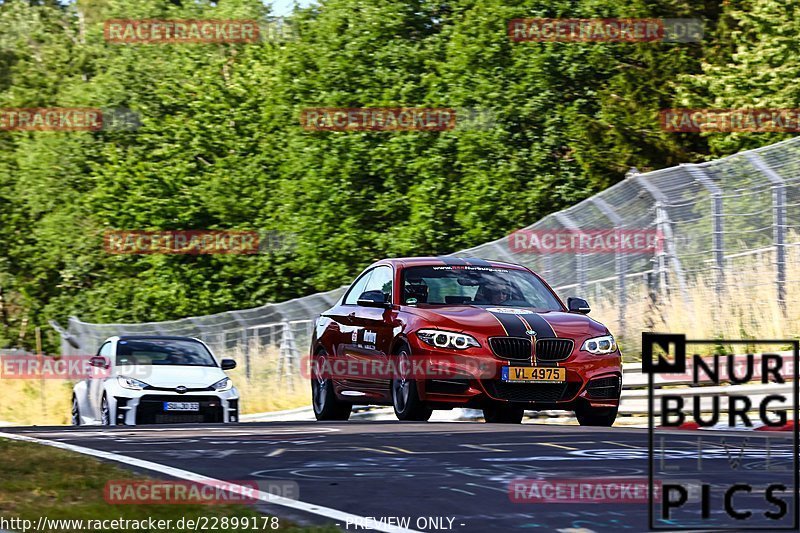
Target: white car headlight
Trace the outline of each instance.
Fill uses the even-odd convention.
[[[417,336],[426,344],[439,348],[445,348],[461,350],[471,347],[480,347],[478,341],[471,336],[464,334],[442,330],[428,329],[423,329],[416,332]]]
[[[117,380],[119,385],[125,389],[134,390],[142,390],[150,386],[150,385],[142,381],[133,378],[122,376],[118,376]]]
[[[222,379],[215,383],[211,386],[215,391],[219,392],[230,391],[233,386],[233,382],[227,377]]]
[[[617,350],[617,346],[615,340],[611,334],[603,336],[587,339],[582,345],[581,350],[597,355],[607,354],[615,352]]]

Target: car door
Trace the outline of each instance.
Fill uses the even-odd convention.
[[[99,419],[100,415],[100,410],[105,381],[110,375],[111,366],[107,369],[93,368],[89,380],[89,396],[88,400],[91,408],[93,418]],[[113,365],[113,345],[112,341],[106,341],[97,352],[97,356],[104,357],[107,361],[109,365]]]
[[[356,304],[352,306],[351,322],[355,330],[354,341],[347,354],[348,358],[356,361],[355,368],[366,369],[363,375],[349,381],[350,386],[366,392],[379,392],[388,394],[391,381],[386,376],[386,372],[389,368],[388,358],[393,336],[392,321],[394,311],[386,308],[360,306]],[[385,302],[391,303],[394,289],[394,273],[392,267],[387,265],[379,265],[373,269],[359,296],[365,292],[378,291],[383,293]],[[352,301],[357,302],[358,296]],[[377,369],[377,375],[372,371]]]
[[[374,269],[369,269],[362,273],[354,282],[344,296],[341,302],[322,315],[332,321],[326,332],[329,337],[333,352],[330,356],[335,357],[344,357],[344,353],[356,342],[357,329],[354,324],[357,297],[364,292],[367,283]]]

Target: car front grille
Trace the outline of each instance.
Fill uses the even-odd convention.
[[[136,424],[202,423],[223,423],[223,411],[222,402],[218,397],[210,396],[145,395],[140,398],[139,405],[136,411]],[[164,412],[163,407],[163,402],[199,402],[200,412]]]
[[[520,361],[531,362],[531,343],[530,339],[518,337],[494,337],[489,339],[489,343],[493,353],[497,357],[511,361]]]
[[[567,358],[571,355],[574,345],[574,341],[570,339],[539,339],[536,343],[536,355],[537,361],[545,361],[550,362],[563,360]]]
[[[517,402],[539,402],[550,403],[571,400],[579,391],[581,387],[581,382],[549,383],[509,383],[499,380],[483,381],[487,391],[493,398]]]
[[[613,377],[599,378],[590,381],[587,386],[587,393],[591,398],[598,399],[617,399],[620,397],[621,385],[620,377],[614,376]]]

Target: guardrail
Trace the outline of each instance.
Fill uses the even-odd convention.
[[[786,396],[787,402],[773,410],[785,410],[793,407],[793,384],[789,382],[782,384],[715,385],[693,386],[691,376],[669,376],[657,375],[653,382],[660,387],[653,392],[656,399],[666,394],[677,396],[696,396],[700,390],[705,397],[700,403],[702,413],[711,413],[712,401],[711,396],[720,396],[719,405],[721,410],[727,410],[730,395],[738,395],[747,394],[751,399],[753,406],[758,406],[763,398],[772,394],[781,394]],[[649,414],[648,397],[648,376],[642,373],[641,363],[628,363],[623,365],[623,388],[621,393],[620,416],[633,416]],[[274,414],[262,413],[242,416],[242,421],[255,420],[263,421],[268,420],[288,420],[301,414],[308,419],[313,418],[309,407]],[[687,402],[682,410],[685,413],[692,413],[693,402]],[[657,399],[654,403],[654,415],[660,415],[660,403]],[[368,419],[375,414],[366,409],[361,415]],[[476,412],[465,418],[473,418],[481,416]],[[791,355],[791,352],[777,352],[782,355]],[[464,415],[458,415],[457,419],[465,419]],[[545,411],[555,416],[557,412]]]
[[[660,386],[653,392],[656,399],[665,395],[688,397],[701,396],[700,408],[703,413],[711,413],[712,403],[712,396],[720,396],[719,405],[720,409],[727,410],[728,402],[731,395],[740,396],[746,393],[755,408],[766,396],[774,394],[784,395],[787,401],[780,406],[775,406],[774,410],[786,410],[794,407],[793,384],[788,382],[782,384],[776,383],[756,383],[740,385],[708,385],[694,386],[689,374],[672,376],[662,375],[654,376],[654,385]],[[620,415],[643,415],[649,413],[648,396],[648,376],[642,373],[641,363],[623,364],[623,385],[621,394]],[[686,402],[681,412],[692,413],[693,402]],[[654,414],[660,415],[660,401],[654,401]],[[790,356],[793,352],[775,352],[784,356]]]

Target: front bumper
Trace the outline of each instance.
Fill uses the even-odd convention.
[[[117,388],[113,396],[109,395],[109,405],[114,425],[166,424],[185,423],[222,423],[237,422],[239,418],[239,393],[234,387],[229,391],[221,392],[205,391],[180,393],[160,390],[148,390],[136,391]],[[199,411],[164,411],[164,402],[199,402]]]
[[[502,366],[530,366],[531,363],[510,362],[499,358],[486,348],[470,349],[457,353],[455,359],[453,350],[439,350],[417,341],[412,347],[414,357],[425,358],[426,365],[449,370],[441,373],[447,377],[431,377],[417,381],[421,399],[438,407],[480,407],[491,401],[516,403],[531,408],[573,410],[579,402],[592,407],[618,407],[622,381],[621,356],[619,352],[601,356],[593,355],[576,349],[562,362],[540,364],[565,368],[565,381],[561,383],[511,383],[500,380]]]

